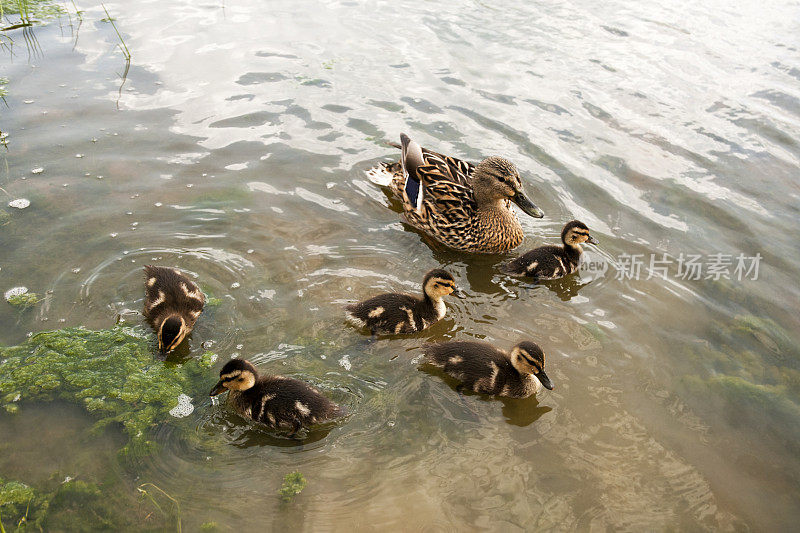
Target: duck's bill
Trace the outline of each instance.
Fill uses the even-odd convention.
[[[600,244],[598,240],[592,236],[589,236],[587,240],[587,242],[591,244],[598,245]]]
[[[465,299],[467,297],[465,293],[460,289],[456,287],[453,291],[452,295],[457,298],[461,299]]]
[[[225,391],[225,388],[222,381],[221,380],[213,387],[214,388],[210,391],[209,396],[215,396],[220,394]]]
[[[550,379],[544,371],[544,370],[535,375],[542,385],[549,390],[553,390],[553,385]]]
[[[544,212],[529,200],[522,191],[518,191],[511,199],[521,210],[530,216],[536,218],[544,218]]]

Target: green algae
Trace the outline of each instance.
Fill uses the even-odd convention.
[[[287,503],[292,501],[295,496],[299,494],[306,487],[307,483],[303,475],[299,471],[295,471],[284,476],[282,485],[278,492],[282,500]]]
[[[45,515],[49,502],[48,498],[26,484],[15,480],[5,480],[0,477],[0,518],[0,527],[5,524],[16,526],[17,531],[31,525],[37,529],[41,529],[41,523]]]
[[[128,327],[117,327],[108,330],[90,331],[79,327],[40,333],[18,346],[0,348],[0,406],[10,412],[18,411],[19,402],[63,400],[79,403],[98,417],[95,431],[109,424],[119,424],[130,439],[121,454],[146,455],[158,447],[150,438],[151,429],[168,420],[174,420],[168,412],[178,404],[179,395],[198,391],[214,358],[208,352],[198,361],[192,360],[180,366],[167,364],[154,359],[147,337]]]
[[[29,24],[39,19],[51,18],[67,13],[64,9],[50,0],[0,0],[0,15],[7,17],[10,15],[17,15],[21,22]]]
[[[15,307],[20,310],[25,310],[32,307],[36,304],[41,301],[37,293],[29,292],[25,292],[27,293],[14,295],[7,298],[7,302],[11,305]]]
[[[216,297],[208,296],[206,300],[206,307],[208,307],[212,308],[220,306],[223,302],[222,299]]]
[[[758,412],[770,414],[776,419],[790,424],[800,418],[800,405],[794,402],[787,396],[785,387],[777,385],[759,385],[736,376],[716,376],[707,381],[710,388],[731,402],[746,405],[748,409]]]
[[[739,315],[735,317],[733,331],[739,334],[752,336],[772,352],[781,356],[786,356],[790,355],[797,359],[800,355],[797,346],[783,328],[777,324],[773,319],[758,317],[754,315]]]
[[[756,431],[767,431],[786,438],[787,443],[797,443],[800,438],[800,427],[795,423],[800,417],[800,404],[785,385],[772,385],[758,384],[738,376],[720,375],[705,379],[694,376],[687,376],[682,379],[688,390],[708,401],[710,391],[718,401],[722,401],[733,418],[746,423],[747,427]]]
[[[9,531],[84,531],[153,530],[148,527],[142,527],[143,517],[138,514],[152,514],[149,510],[143,509],[137,514],[124,506],[120,506],[120,502],[103,491],[97,484],[81,480],[69,480],[59,484],[51,490],[33,488],[22,482],[0,478],[0,518],[3,531],[7,526]],[[165,524],[151,524],[154,529],[163,530]]]

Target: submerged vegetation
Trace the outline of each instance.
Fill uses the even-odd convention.
[[[166,518],[170,518],[170,513],[164,510],[164,507],[158,503],[156,497],[166,498],[174,511],[177,533],[181,533],[182,529],[182,524],[180,506],[178,501],[162,489],[152,483],[144,483],[137,488],[141,495],[152,503],[159,512]]]
[[[156,501],[143,500],[139,506],[135,502],[132,508],[109,494],[108,490],[94,483],[69,479],[50,489],[37,489],[19,481],[0,479],[0,532],[11,531],[99,531],[131,530],[144,531],[153,530],[164,531],[169,523],[158,520],[152,508],[161,509]]]
[[[299,471],[295,471],[284,476],[282,485],[278,492],[284,502],[288,503],[306,487],[307,483],[303,475]]]
[[[66,13],[62,7],[51,0],[0,0],[0,18],[6,19],[6,22],[18,27],[19,24],[30,25],[40,20],[60,15]]]
[[[195,392],[195,384],[204,383],[202,377],[213,359],[213,354],[207,354],[198,361],[192,360],[180,366],[171,365],[155,360],[147,339],[131,328],[117,327],[109,330],[91,331],[79,327],[40,333],[18,346],[0,348],[0,407],[11,413],[18,411],[20,402],[61,399],[80,404],[98,417],[95,430],[110,424],[120,424],[130,439],[121,452],[138,455],[150,453],[157,447],[150,434],[152,428],[172,418],[169,413],[178,404],[180,395]]]
[[[24,310],[34,306],[37,303],[41,301],[39,297],[36,293],[31,292],[27,292],[22,294],[16,294],[12,295],[7,298],[7,302],[11,305],[21,310]]]
[[[706,370],[703,374],[685,376],[683,382],[688,391],[704,403],[713,402],[720,403],[737,423],[744,424],[781,437],[790,443],[797,443],[800,438],[800,430],[796,423],[800,416],[800,352],[784,329],[773,320],[752,315],[740,315],[734,318],[733,325],[717,324],[708,340],[698,343],[687,351],[687,357],[695,365]]]

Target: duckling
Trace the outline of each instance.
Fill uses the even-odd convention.
[[[455,281],[452,275],[443,269],[433,269],[426,274],[423,281],[423,298],[399,293],[385,293],[357,303],[346,306],[348,320],[356,326],[369,328],[373,336],[380,334],[408,334],[422,331],[443,318],[447,312],[443,297],[456,291]]]
[[[513,163],[501,157],[491,156],[477,165],[423,148],[405,134],[401,134],[401,145],[391,144],[402,150],[399,163],[383,164],[384,172],[370,171],[370,177],[379,184],[388,187],[396,198],[401,201],[406,221],[412,226],[451,248],[472,253],[498,254],[519,246],[524,238],[522,226],[511,208],[512,201],[525,213],[535,218],[543,218],[543,212],[526,197],[519,172]],[[391,180],[381,179],[381,175],[388,176]]]
[[[554,386],[544,371],[545,355],[536,343],[529,341],[520,342],[508,353],[488,343],[467,341],[459,341],[427,345],[424,351],[427,362],[462,382],[456,390],[460,391],[464,387],[477,393],[515,398],[525,398],[540,391],[543,386],[551,391]]]
[[[291,428],[290,437],[294,437],[299,430],[312,424],[331,420],[346,413],[344,409],[325,397],[315,388],[299,380],[278,375],[260,375],[254,365],[245,360],[233,359],[225,364],[220,372],[220,379],[210,392],[210,396],[215,396],[227,390],[229,392],[227,400],[240,415],[274,428]]]
[[[146,278],[146,295],[143,314],[157,333],[159,349],[162,353],[167,353],[175,349],[191,331],[205,304],[205,296],[195,283],[177,269],[158,266],[144,266]]]
[[[590,235],[588,227],[577,219],[567,223],[564,227],[561,234],[562,246],[549,245],[536,248],[509,262],[501,267],[504,272],[511,275],[522,277],[532,277],[543,280],[550,280],[559,278],[572,273],[578,269],[580,262],[580,257],[583,251],[581,244],[586,242],[597,245],[599,241]]]

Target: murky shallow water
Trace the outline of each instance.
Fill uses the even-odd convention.
[[[230,529],[279,524],[302,529],[718,529],[787,529],[800,519],[800,372],[797,226],[800,166],[800,6],[795,2],[747,6],[577,2],[545,7],[502,3],[330,2],[213,3],[151,2],[107,4],[134,57],[126,83],[119,89],[124,63],[99,5],[86,5],[81,27],[64,18],[33,30],[38,48],[27,48],[19,30],[14,47],[1,53],[10,96],[0,124],[10,135],[0,185],[9,197],[32,201],[0,229],[0,289],[24,285],[48,298],[25,315],[0,305],[0,340],[6,345],[22,343],[27,333],[67,326],[109,327],[120,313],[128,323],[141,324],[142,264],[172,264],[192,273],[223,304],[204,314],[181,357],[197,356],[208,343],[223,361],[237,353],[263,368],[312,380],[352,408],[352,417],[300,447],[268,435],[199,396],[189,420],[199,438],[188,440],[168,423],[157,432],[163,451],[124,469],[114,461],[115,433],[75,440],[67,428],[89,426],[92,418],[69,406],[24,406],[16,416],[0,414],[0,475],[36,484],[51,468],[93,481],[109,475],[87,460],[87,448],[130,490],[146,480],[179,499],[187,531],[213,520]],[[525,219],[526,248],[556,239],[563,221],[580,217],[603,243],[587,257],[611,265],[610,271],[540,287],[509,280],[498,272],[498,258],[473,257],[432,248],[407,229],[363,171],[396,153],[382,144],[404,132],[434,148],[471,160],[498,153],[516,162],[545,220]],[[416,368],[420,345],[428,341],[475,338],[508,346],[525,336],[543,345],[556,389],[533,399],[503,402],[470,396],[466,407],[446,382]],[[367,345],[343,322],[342,303],[383,290],[417,290],[423,272],[440,264],[452,272],[469,298],[450,302],[448,318],[424,334]],[[681,280],[673,263],[666,278],[614,279],[627,254],[665,254],[762,254],[758,280]],[[281,505],[275,493],[285,473],[302,471],[310,484],[291,506]],[[31,446],[36,427],[52,428]]]

